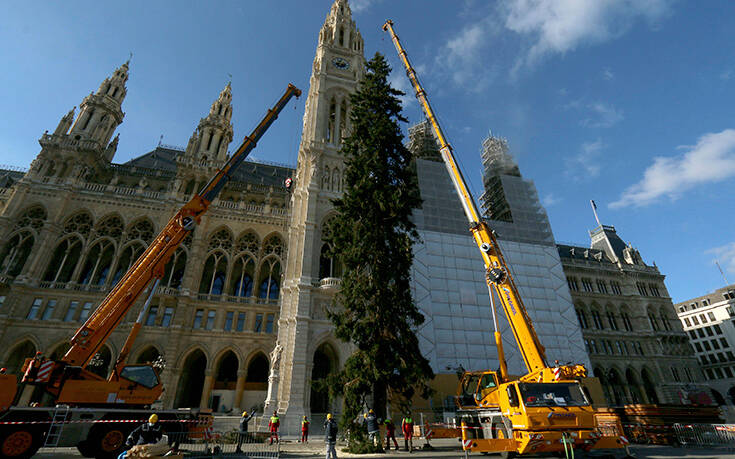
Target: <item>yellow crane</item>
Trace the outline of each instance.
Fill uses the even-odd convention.
[[[495,310],[493,305],[494,338],[498,351],[500,371],[465,372],[460,381],[457,400],[462,415],[462,448],[467,452],[501,452],[506,458],[520,454],[564,451],[568,453],[574,449],[621,448],[621,441],[618,437],[602,435],[597,428],[595,412],[579,381],[587,375],[583,365],[548,365],[544,349],[532,324],[493,232],[482,219],[449,144],[439,124],[423,88],[394,29],[392,20],[387,20],[382,29],[389,33],[414,89],[417,98],[433,130],[439,144],[441,156],[459,197],[470,226],[470,231],[479,249],[486,268],[486,278],[492,304],[492,288],[496,292],[509,323],[528,372],[519,378],[511,378],[508,374]]]

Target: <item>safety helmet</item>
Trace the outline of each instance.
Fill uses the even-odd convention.
[[[370,414],[374,414],[374,410],[372,409],[370,409],[369,412]]]
[[[363,416],[365,418],[367,418],[367,413],[364,413]]]
[[[35,355],[37,356],[41,356],[42,354],[42,352],[41,351],[37,351]]]
[[[327,416],[328,421],[329,419],[333,419],[331,418],[333,417],[331,413],[328,413]]]
[[[307,420],[307,416],[303,416],[303,419],[306,420]]]
[[[247,411],[243,411],[241,416],[243,417],[247,416],[248,412]]]
[[[152,413],[148,420],[149,423],[157,423],[159,419],[157,414],[154,413],[153,415]]]
[[[0,373],[4,373],[8,370],[7,369],[6,367],[2,367],[1,369],[0,367]]]

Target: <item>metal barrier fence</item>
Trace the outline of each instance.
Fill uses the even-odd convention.
[[[262,432],[250,432],[242,434],[237,431],[215,431],[209,430],[201,435],[200,438],[192,439],[190,432],[172,433],[167,433],[169,446],[175,451],[187,458],[216,458],[220,457],[237,458],[280,458],[280,443],[276,441],[270,442],[270,433]]]
[[[678,442],[683,446],[718,446],[725,445],[735,449],[735,424],[675,424],[673,426]]]

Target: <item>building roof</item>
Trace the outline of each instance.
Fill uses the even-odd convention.
[[[674,307],[694,305],[693,309],[696,309],[700,307],[709,306],[710,304],[724,301],[735,300],[735,284],[730,284],[698,297],[693,298],[674,304]],[[706,304],[702,303],[702,300],[708,300]]]
[[[294,175],[295,168],[287,165],[263,161],[246,159],[231,178],[235,182],[252,183],[269,186],[283,186],[285,179]],[[174,173],[177,168],[176,157],[184,152],[182,148],[165,145],[159,145],[154,150],[132,159],[122,164],[123,167],[131,167],[148,169],[154,171],[165,171]]]
[[[557,249],[562,260],[566,259],[585,260],[598,261],[602,263],[614,263],[614,261],[609,258],[606,253],[602,250],[581,246],[562,244],[557,244]]]

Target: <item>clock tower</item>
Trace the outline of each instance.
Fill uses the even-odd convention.
[[[335,0],[320,31],[303,120],[303,128],[291,206],[292,211],[288,237],[289,254],[284,276],[277,345],[271,354],[271,369],[266,407],[267,412],[277,409],[288,420],[284,424],[289,434],[295,434],[302,416],[306,414],[331,412],[339,407],[329,403],[326,397],[312,390],[310,382],[338,369],[348,357],[349,347],[334,337],[332,325],[324,312],[339,287],[340,270],[335,261],[326,256],[322,235],[324,224],[332,212],[331,200],[342,195],[344,164],[338,151],[349,128],[349,98],[364,74],[365,62],[363,51],[364,42],[353,20],[347,0]]]

